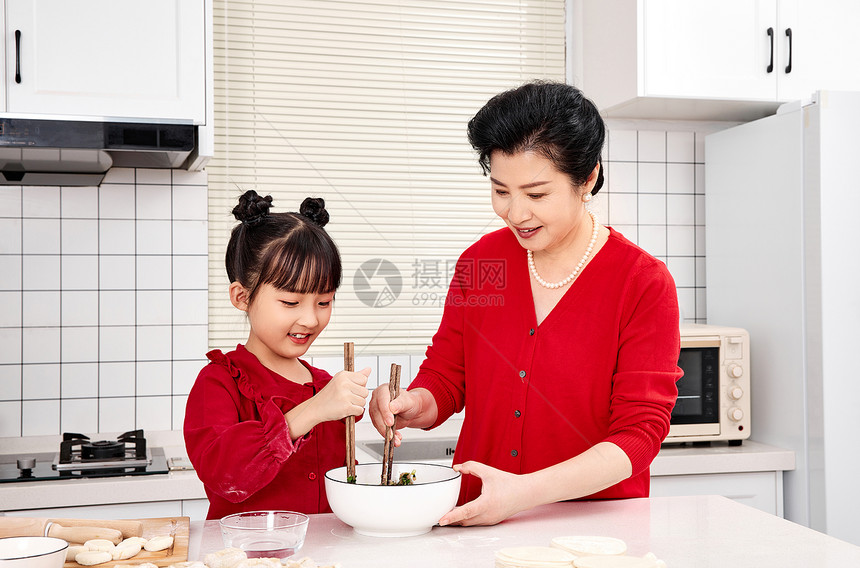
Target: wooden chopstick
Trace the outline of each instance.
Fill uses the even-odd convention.
[[[348,416],[346,419],[346,453],[347,483],[356,483],[355,460],[355,416]],[[351,372],[354,371],[354,343],[350,342],[344,342],[344,369]]]
[[[392,440],[392,429],[390,426],[386,426],[385,430],[383,454],[382,459],[382,469],[380,483],[382,485],[386,485],[388,477],[388,457]],[[391,387],[393,384],[396,372],[396,364],[392,363],[391,365],[389,387],[389,393],[391,393]]]
[[[393,466],[393,455],[395,446],[393,442],[393,437],[396,430],[396,423],[397,417],[395,414],[394,421],[394,425],[386,428],[383,459],[381,485],[390,485]],[[400,393],[400,386],[401,366],[397,364],[392,363],[390,374],[389,388],[390,400],[396,399]]]

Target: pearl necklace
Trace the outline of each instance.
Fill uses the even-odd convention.
[[[597,239],[599,228],[596,216],[591,210],[587,210],[592,220],[593,228],[590,240],[583,256],[572,272],[567,277],[560,281],[555,283],[550,283],[541,278],[536,270],[532,250],[527,250],[527,257],[529,269],[534,279],[542,286],[546,288],[553,289],[561,288],[574,280],[588,260],[591,254]]]

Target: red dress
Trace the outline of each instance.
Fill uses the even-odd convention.
[[[322,422],[301,438],[292,442],[284,414],[322,389],[332,379],[328,373],[300,361],[312,374],[311,383],[297,384],[264,367],[244,346],[238,345],[237,350],[224,354],[219,349],[207,353],[211,363],[201,370],[188,398],[184,427],[186,449],[210,501],[208,519],[217,519],[236,512],[270,509],[291,510],[310,514],[331,512],[325,493],[324,472],[345,465],[345,424],[341,421]]]
[[[632,477],[589,497],[594,498],[645,497],[649,492],[649,467],[668,431],[671,412],[677,395],[676,381],[682,374],[677,365],[680,348],[678,303],[675,285],[665,265],[611,229],[609,239],[538,327],[525,251],[507,227],[485,236],[461,255],[448,295],[442,321],[411,388],[426,387],[434,396],[440,413],[434,427],[465,408],[465,415],[454,457],[455,464],[473,460],[516,474],[535,472],[573,457],[602,441],[614,442],[626,453],[632,464]],[[480,495],[480,479],[465,475],[461,488],[460,504]]]

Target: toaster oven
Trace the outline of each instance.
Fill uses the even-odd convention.
[[[672,413],[669,433],[664,443],[727,441],[731,445],[739,445],[750,436],[750,378],[749,335],[744,329],[700,324],[681,324],[681,349],[678,364],[685,374],[677,381],[678,397]]]

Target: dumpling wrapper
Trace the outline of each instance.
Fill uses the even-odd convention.
[[[596,556],[585,556],[577,558],[572,565],[576,568],[665,568],[665,564],[652,555],[646,555],[645,557],[629,556],[601,555]]]
[[[496,565],[500,568],[517,566],[517,567],[540,568],[567,567],[571,566],[575,556],[566,551],[556,548],[536,546],[524,546],[522,547],[514,547],[498,550],[495,555]]]
[[[597,536],[562,536],[551,539],[551,546],[567,551],[577,556],[608,555],[624,555],[627,551],[627,546],[624,541],[613,537]]]

